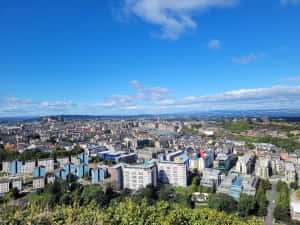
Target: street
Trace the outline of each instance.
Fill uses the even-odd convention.
[[[275,207],[276,190],[276,183],[274,182],[272,182],[272,186],[270,192],[269,198],[269,202],[267,215],[265,218],[264,224],[267,225],[273,225],[274,221],[273,215]]]

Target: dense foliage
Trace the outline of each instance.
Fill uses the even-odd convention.
[[[279,181],[277,182],[276,189],[278,193],[279,191],[279,198],[276,199],[276,205],[275,209],[274,214],[275,219],[279,221],[283,221],[286,223],[292,222],[291,221],[289,207],[289,195],[290,191],[287,184],[285,182]]]
[[[70,151],[66,151],[65,149],[57,147],[55,151],[49,152],[44,152],[38,149],[31,150],[27,150],[23,152],[20,153],[15,151],[10,151],[3,149],[5,148],[0,148],[0,162],[4,161],[8,161],[19,160],[23,161],[36,159],[51,158],[63,157],[67,156],[76,155],[83,152],[83,150],[78,146],[76,146],[73,150]]]
[[[82,185],[76,182],[76,178],[70,175],[66,181],[60,180],[48,185],[36,193],[24,198],[31,199],[30,203],[24,205],[19,207],[9,206],[5,204],[0,205],[0,224],[18,224],[22,225],[29,224],[33,225],[36,224],[80,224],[144,224],[204,224],[235,224],[239,225],[248,224],[262,224],[261,220],[254,218],[250,218],[244,219],[235,214],[228,215],[224,212],[219,212],[212,209],[199,209],[195,208],[187,191],[181,194],[177,194],[171,186],[167,186],[157,189],[150,185],[145,188],[141,188],[134,194],[126,189],[119,193],[114,192],[110,185],[103,187],[97,184],[87,185]]]
[[[71,205],[58,205],[51,209],[48,207],[42,207],[36,203],[32,203],[25,207],[17,208],[18,207],[1,206],[0,223],[4,225],[9,224],[18,224],[22,225],[29,224],[33,225],[36,224],[53,224],[78,225],[109,224],[113,225],[122,224],[143,225],[152,224],[171,225],[199,224],[222,225],[220,224],[233,225],[247,225],[245,224],[260,225],[264,224],[260,220],[253,218],[244,221],[235,215],[227,215],[226,213],[208,209],[195,209],[191,210],[176,204],[171,205],[170,203],[161,200],[154,205],[148,205],[146,201],[143,201],[140,205],[129,199],[126,199],[118,204],[112,204],[106,208],[100,208],[92,203],[84,207],[75,203]]]
[[[239,200],[237,201],[229,195],[219,193],[217,194],[210,194],[208,202],[209,207],[218,211],[224,211],[228,213],[233,213],[238,212],[239,217],[246,217],[255,215],[256,216],[265,216],[267,212],[267,208],[268,202],[266,198],[266,192],[270,187],[270,183],[264,180],[260,180],[257,192],[255,196],[245,194],[241,194]]]
[[[269,143],[281,148],[285,149],[286,151],[291,152],[295,150],[300,148],[300,143],[294,142],[296,141],[292,138],[277,138],[269,136],[267,136],[259,138],[255,141],[263,143]]]
[[[233,121],[225,122],[222,124],[223,128],[229,130],[233,133],[240,133],[251,129],[254,127],[247,121],[242,120],[240,121]]]
[[[209,207],[216,210],[220,211],[224,211],[228,213],[232,213],[236,211],[237,209],[237,201],[232,197],[228,195],[220,193],[216,194],[214,194],[210,195],[208,202]]]

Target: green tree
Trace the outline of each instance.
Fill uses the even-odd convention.
[[[12,190],[12,196],[15,200],[16,199],[20,197],[20,194],[18,188],[14,187]]]
[[[245,217],[249,217],[247,216],[253,215],[255,214],[257,209],[257,205],[255,197],[250,195],[245,194],[241,194],[240,197],[237,208],[240,216]]]
[[[291,182],[290,185],[291,188],[295,190],[299,189],[298,188],[298,184],[295,180],[295,182]]]
[[[231,213],[236,211],[237,209],[237,201],[232,197],[228,195],[220,193],[216,193],[218,194],[212,194],[209,196],[208,203],[209,207],[216,210],[220,211],[224,211],[228,213]]]

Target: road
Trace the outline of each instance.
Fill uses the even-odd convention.
[[[265,218],[264,224],[267,225],[273,225],[274,220],[273,215],[275,207],[276,191],[276,183],[274,182],[273,181],[269,196],[269,200],[268,211],[267,216]]]

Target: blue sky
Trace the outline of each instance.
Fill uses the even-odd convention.
[[[11,0],[0,2],[0,116],[48,115],[59,114],[125,114],[158,113],[230,109],[241,109],[300,108],[300,46],[299,42],[300,30],[300,0],[145,0],[75,0],[71,2],[64,0]]]

